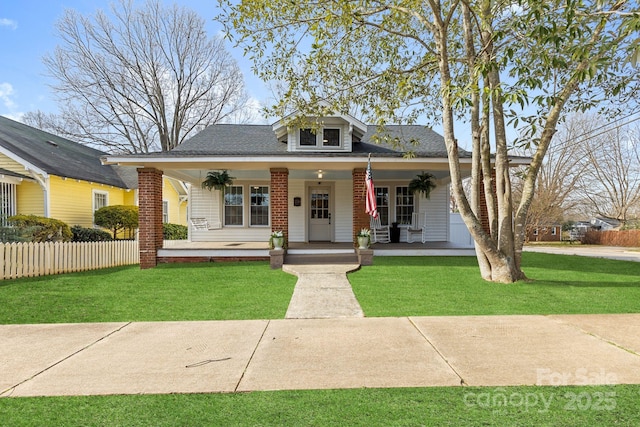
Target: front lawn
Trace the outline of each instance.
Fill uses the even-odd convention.
[[[229,263],[164,264],[152,269],[140,270],[138,266],[123,267],[77,273],[0,281],[0,324],[105,322],[128,321],[216,320],[239,319],[269,319],[284,318],[297,278],[279,270],[270,270],[268,262],[236,262]]]
[[[284,318],[297,278],[279,270],[271,270],[266,262],[238,262],[233,263],[165,264],[149,270],[141,270],[136,266],[43,277],[0,281],[0,324],[141,321],[268,319]],[[581,257],[526,252],[523,256],[524,270],[533,281],[506,285],[489,283],[481,280],[475,257],[376,257],[373,265],[350,274],[349,279],[366,317],[403,316],[521,314],[640,313],[640,263]]]
[[[552,314],[640,313],[640,263],[574,256],[524,252],[523,257],[523,270],[532,281],[505,285],[485,282],[481,279],[475,257],[375,257],[373,266],[363,268],[348,275],[354,291],[366,317],[406,316]]]
[[[492,426],[640,426],[640,412],[636,409],[640,394],[640,385],[620,385],[616,386],[547,387],[442,387],[407,389],[368,389],[285,391],[220,394],[105,396],[22,398],[0,399],[0,424],[10,426],[240,426]]]

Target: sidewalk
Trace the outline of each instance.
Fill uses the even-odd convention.
[[[0,392],[2,396],[80,395],[159,393],[197,393],[263,390],[382,387],[551,385],[640,383],[640,314],[615,315],[490,316],[257,320],[235,321],[23,325],[0,325]]]
[[[524,251],[533,252],[540,252],[553,254],[574,255],[601,258],[605,258],[619,260],[640,262],[640,250],[637,248],[631,248],[608,246],[592,246],[588,245],[584,246],[577,244],[575,245],[552,246],[538,245],[528,245],[523,248]]]
[[[264,390],[387,387],[634,384],[640,384],[640,314],[365,318],[344,274],[358,265],[314,266],[285,266],[285,270],[299,275],[286,319],[272,320],[170,322],[128,322],[77,324],[0,325],[0,396],[34,396],[230,392]]]

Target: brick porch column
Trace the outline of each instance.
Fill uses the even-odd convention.
[[[353,170],[352,174],[353,198],[353,239],[354,243],[357,233],[364,228],[370,228],[370,220],[369,215],[365,212],[366,206],[366,187],[365,183],[366,173],[366,168],[358,168]]]
[[[270,188],[271,218],[271,223],[272,231],[283,231],[285,237],[285,241],[288,241],[288,168],[270,168],[271,178]]]
[[[162,182],[163,172],[154,168],[138,168],[138,175],[139,207],[139,237],[140,269],[154,268],[157,264],[157,250],[163,247],[162,201]]]

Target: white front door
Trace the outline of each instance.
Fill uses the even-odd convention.
[[[309,213],[309,241],[332,241],[332,225],[331,216],[332,216],[330,187],[326,186],[320,186],[309,188],[310,193],[309,200],[310,200]]]

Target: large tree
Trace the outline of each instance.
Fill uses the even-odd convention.
[[[221,0],[224,12],[219,18],[250,55],[263,80],[285,81],[288,89],[274,111],[282,116],[287,108],[318,115],[327,101],[333,111],[348,111],[355,106],[369,119],[380,124],[425,119],[440,121],[448,153],[452,192],[463,219],[474,239],[482,277],[488,280],[506,283],[525,278],[520,265],[526,215],[534,194],[534,184],[557,125],[564,111],[589,108],[612,96],[628,97],[638,83],[626,60],[636,57],[639,20],[636,1],[524,0],[509,2],[486,0],[406,0],[400,1],[362,0],[296,1],[256,0],[237,3]],[[524,180],[523,196],[514,213],[509,172],[508,123],[521,129],[527,144],[535,149]],[[473,156],[472,193],[469,199],[464,195],[458,151],[458,137],[471,142]],[[481,204],[489,208],[490,230],[483,229],[479,216]],[[457,135],[455,124],[461,118],[470,125],[471,134]],[[487,197],[481,201],[481,184]]]
[[[584,215],[590,215],[584,210],[583,197],[585,191],[599,191],[599,188],[583,188],[584,180],[582,179],[588,166],[580,152],[579,143],[589,134],[583,125],[591,118],[578,114],[570,117],[560,124],[538,173],[534,195],[528,210],[526,220],[526,236],[531,236],[533,230],[555,224],[561,224],[570,218],[575,219],[576,213],[581,212],[580,219],[586,219]],[[526,168],[513,174],[513,186],[514,200],[516,204],[520,202],[526,173]]]
[[[73,10],[66,10],[56,27],[60,42],[53,53],[45,56],[44,62],[56,82],[53,86],[61,105],[60,116],[33,113],[27,118],[31,123],[57,132],[78,141],[99,146],[107,151],[138,153],[158,150],[167,151],[175,147],[191,134],[211,124],[225,120],[243,108],[247,101],[242,74],[235,61],[226,50],[220,37],[209,37],[204,29],[205,21],[193,11],[176,5],[164,7],[159,0],[151,0],[136,9],[132,0],[122,0],[111,6],[110,14],[100,10],[92,16],[84,16]]]
[[[598,117],[591,117],[582,123],[582,127],[585,131],[582,136],[573,142],[575,149],[579,157],[576,163],[583,166],[579,179],[582,194],[593,212],[602,216],[619,220],[623,225],[629,220],[637,220],[638,208],[640,201],[640,141],[639,128],[626,125],[612,126]]]

